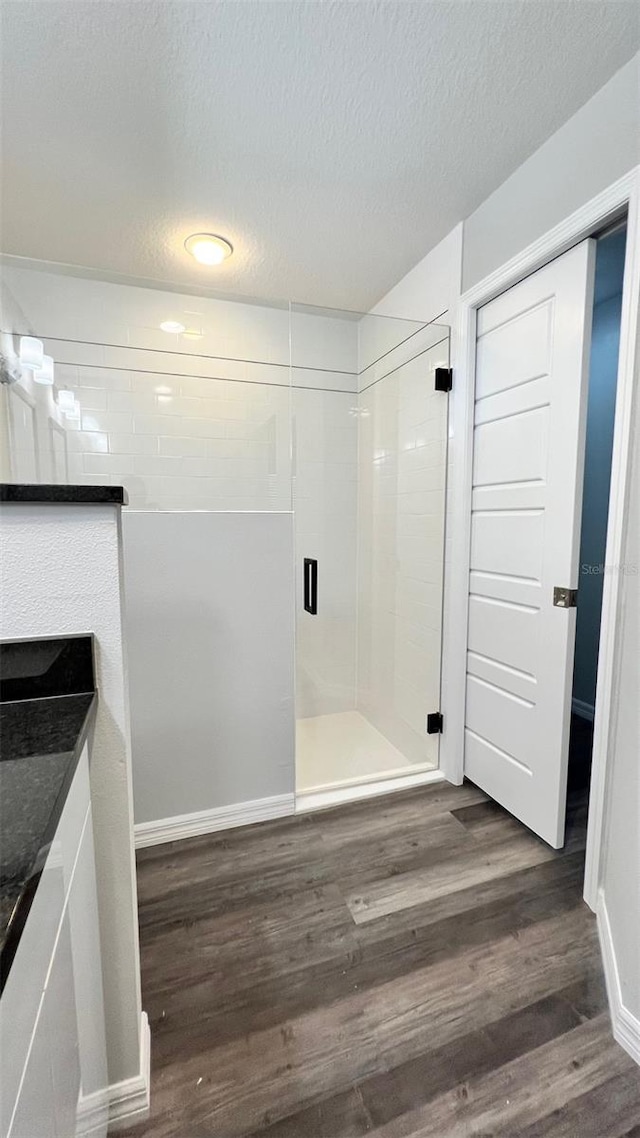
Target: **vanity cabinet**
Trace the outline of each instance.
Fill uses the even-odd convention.
[[[101,1138],[107,1131],[108,1110],[104,1012],[88,759],[88,747],[85,743],[51,844],[34,895],[0,1001],[0,1052],[2,1061],[0,1119],[0,1138]]]

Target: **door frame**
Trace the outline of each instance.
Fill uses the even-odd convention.
[[[627,212],[627,230],[606,553],[606,564],[619,565],[622,561],[629,482],[634,371],[636,362],[640,296],[640,165],[606,189],[461,296],[457,306],[453,389],[450,398],[450,431],[449,506],[447,518],[448,576],[445,605],[442,683],[444,728],[441,744],[441,771],[449,781],[460,785],[464,776],[464,734],[468,616],[468,582],[470,563],[471,507],[477,309]],[[620,579],[618,573],[607,573],[604,580],[596,697],[584,891],[585,902],[596,909],[603,839],[606,767],[613,703]]]

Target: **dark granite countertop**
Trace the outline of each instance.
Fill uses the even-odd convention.
[[[90,504],[127,505],[128,499],[124,487],[105,485],[33,484],[6,483],[0,485],[0,502],[8,503],[63,504]]]
[[[91,635],[53,640],[6,642],[0,645],[0,991],[4,987],[73,778],[85,742],[93,727],[98,697],[94,690]]]

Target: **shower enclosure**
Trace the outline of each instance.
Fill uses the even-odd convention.
[[[435,389],[435,371],[449,366],[448,328],[392,318],[291,306],[292,474],[296,569],[296,788],[299,795],[420,774],[438,767],[438,733],[427,733],[427,717],[439,710],[448,395]]]
[[[38,334],[55,360],[56,388],[35,386],[27,373],[3,391],[3,428],[9,435],[12,480],[123,483],[130,499],[123,517],[136,821],[209,813],[249,799],[268,812],[321,793],[349,790],[362,784],[414,785],[438,766],[438,734],[428,732],[428,716],[439,713],[448,395],[436,387],[436,372],[449,366],[449,330],[436,324],[290,304],[188,295],[11,267],[5,271],[2,311],[3,354],[10,362],[20,333]],[[62,388],[76,399],[74,417],[65,416]],[[184,331],[168,334],[160,328],[168,321]],[[295,700],[295,781],[293,713]]]

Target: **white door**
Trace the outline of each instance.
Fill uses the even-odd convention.
[[[587,240],[478,310],[465,739],[465,775],[554,847],[563,845],[576,608],[554,607],[554,587],[577,587],[589,354],[596,242]]]

